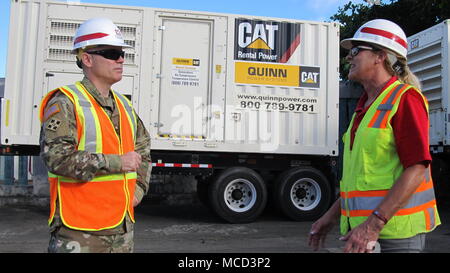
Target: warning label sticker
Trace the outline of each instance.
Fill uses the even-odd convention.
[[[178,58],[173,58],[172,63],[171,84],[174,86],[185,86],[196,87],[200,85],[200,60],[196,59]]]

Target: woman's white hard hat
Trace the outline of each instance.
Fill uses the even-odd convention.
[[[380,47],[385,48],[394,52],[400,56],[406,59],[407,57],[407,48],[408,50],[407,38],[404,32],[401,27],[394,23],[388,20],[382,19],[376,19],[367,22],[360,27],[356,32],[352,38],[342,40],[340,44],[343,48],[347,49],[351,49],[354,45],[355,42],[363,42],[375,45]]]

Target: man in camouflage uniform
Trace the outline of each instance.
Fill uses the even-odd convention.
[[[138,205],[148,190],[151,169],[150,148],[150,137],[141,120],[137,115],[137,126],[135,136],[135,151],[122,155],[93,153],[86,151],[77,150],[78,140],[77,125],[72,101],[62,92],[56,92],[54,96],[49,99],[44,110],[40,141],[42,158],[49,171],[54,174],[75,179],[80,182],[93,180],[94,176],[130,172],[137,172],[136,186],[134,195],[133,206]],[[117,134],[120,135],[119,123],[120,119],[118,108],[110,90],[110,86],[121,79],[124,59],[122,48],[126,46],[120,35],[113,40],[106,40],[102,38],[90,41],[90,46],[75,48],[74,52],[77,56],[77,64],[82,67],[85,76],[81,83],[103,109],[111,121]],[[48,252],[133,252],[133,223],[128,212],[121,223],[115,227],[98,231],[87,231],[71,229],[63,224],[58,200],[56,203],[56,212],[50,224],[50,240]],[[94,18],[81,25],[75,37],[93,37],[80,32],[84,26],[84,31],[94,28],[93,32],[101,32],[102,24],[115,26],[114,30],[118,36],[120,32],[113,23],[104,18]],[[104,56],[94,52],[98,51],[118,50],[121,54],[115,61],[109,56]],[[88,130],[95,130],[95,128],[88,128]],[[99,30],[95,30],[98,24]]]

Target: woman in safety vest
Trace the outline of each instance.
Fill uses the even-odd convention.
[[[365,90],[358,103],[347,131],[343,136],[344,148],[343,174],[340,183],[340,197],[324,215],[312,225],[309,237],[309,244],[315,250],[323,246],[326,235],[340,219],[341,240],[346,242],[343,251],[352,253],[371,252],[379,248],[381,252],[422,252],[425,246],[425,234],[436,228],[440,224],[430,171],[431,157],[429,151],[428,130],[429,126],[427,101],[420,91],[420,84],[417,78],[409,69],[407,63],[407,39],[402,29],[392,21],[377,19],[368,22],[361,26],[352,38],[341,41],[341,46],[350,50],[346,58],[350,65],[349,79],[360,83]]]

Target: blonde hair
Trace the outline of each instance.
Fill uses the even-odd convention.
[[[422,87],[422,86],[419,79],[418,78],[410,69],[405,58],[399,56],[390,51],[386,50],[386,54],[390,54],[394,55],[398,59],[397,60],[393,65],[391,62],[390,58],[387,57],[385,60],[384,65],[388,72],[393,76],[397,76],[400,81],[402,82],[413,86],[420,91]],[[398,68],[400,69],[394,69],[394,67]]]

